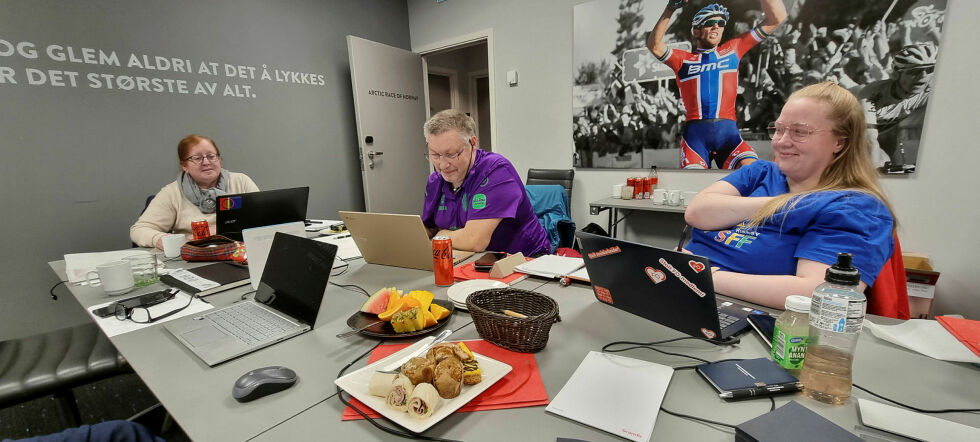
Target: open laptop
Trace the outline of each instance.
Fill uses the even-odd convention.
[[[242,236],[245,246],[252,289],[257,290],[276,233],[280,232],[298,237],[305,238],[306,234],[304,222],[298,221],[295,222],[243,229]]]
[[[185,316],[166,323],[165,328],[190,350],[210,366],[215,365],[297,335],[316,327],[319,312],[336,252],[336,246],[279,232],[275,235],[254,300],[243,301],[198,315]]]
[[[733,302],[717,300],[713,288],[709,258],[582,232],[575,232],[581,243],[583,256],[596,298],[602,302],[693,336],[715,339],[726,339],[748,328],[747,315],[752,313],[765,314],[765,312]]]
[[[309,187],[294,188],[225,195],[219,196],[217,201],[216,230],[217,234],[225,236],[235,240],[242,240],[242,231],[248,228],[265,226],[305,220],[308,206]]]
[[[340,211],[339,214],[346,226],[366,262],[376,264],[424,270],[433,270],[432,245],[426,229],[419,215],[394,214]],[[453,250],[454,264],[473,256],[473,252]]]

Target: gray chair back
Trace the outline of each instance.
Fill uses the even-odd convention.
[[[525,185],[536,185],[555,184],[563,186],[565,188],[569,198],[569,205],[571,202],[574,173],[574,169],[545,169],[529,168]]]

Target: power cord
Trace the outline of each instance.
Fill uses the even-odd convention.
[[[901,402],[885,397],[857,384],[852,384],[854,387],[883,400],[887,401],[912,410],[917,412],[929,414],[936,414],[960,412],[969,413],[973,413],[980,412],[980,409],[946,409],[932,410],[924,409],[905,404]]]
[[[69,281],[60,281],[54,285],[49,289],[49,293],[53,302],[58,300],[58,296],[54,293],[55,288],[56,288],[60,285],[67,283]]]
[[[352,284],[341,284],[330,282],[330,284],[347,290],[355,292],[360,293],[366,296],[372,295],[364,289],[359,286]]]
[[[334,277],[339,276],[345,273],[349,270],[350,266],[350,264],[345,261],[342,267],[341,266],[341,271],[335,274],[331,274],[330,277]]]

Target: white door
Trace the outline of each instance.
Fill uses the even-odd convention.
[[[371,212],[411,214],[421,214],[426,181],[431,170],[424,156],[426,149],[422,128],[426,118],[426,101],[424,89],[423,60],[419,54],[352,36],[347,36],[357,132],[366,210]]]

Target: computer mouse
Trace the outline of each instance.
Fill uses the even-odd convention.
[[[272,366],[255,369],[248,372],[238,378],[233,387],[232,394],[235,399],[240,402],[246,402],[266,396],[286,389],[295,384],[298,379],[297,374],[292,370],[288,368],[280,366]]]

